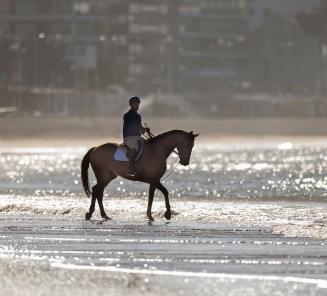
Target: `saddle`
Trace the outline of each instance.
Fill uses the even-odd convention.
[[[129,161],[128,154],[130,151],[130,150],[126,145],[122,144],[117,147],[117,148],[114,155],[114,160],[118,161],[127,162]],[[139,145],[138,153],[135,159],[135,161],[139,159],[142,154],[144,146],[144,142],[143,141],[139,141],[141,142]]]

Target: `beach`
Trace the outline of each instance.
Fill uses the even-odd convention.
[[[327,287],[327,206],[326,202],[327,174],[327,143],[322,134],[297,136],[284,134],[231,134],[218,133],[213,136],[203,122],[204,136],[196,143],[189,167],[178,166],[173,175],[163,181],[169,192],[172,211],[172,221],[164,219],[164,197],[156,192],[153,207],[154,223],[149,224],[145,216],[147,200],[148,185],[131,182],[118,178],[107,187],[104,198],[104,207],[112,220],[102,221],[97,207],[91,222],[83,219],[91,201],[83,192],[80,180],[80,161],[88,148],[105,141],[119,141],[118,127],[108,131],[108,136],[95,124],[84,130],[85,135],[75,134],[78,124],[57,121],[35,127],[36,123],[16,122],[9,126],[10,119],[5,117],[6,125],[0,129],[9,131],[0,141],[0,253],[0,295],[7,295],[119,295],[163,295],[168,293],[181,295],[325,295]],[[173,156],[167,160],[169,169],[175,161]],[[189,122],[179,123],[180,128],[186,128]],[[89,169],[90,181],[94,182],[93,172]],[[58,126],[64,128],[67,123],[67,127],[62,133]]]
[[[122,295],[127,293],[151,295],[163,295],[170,293],[177,295],[234,295],[239,293],[246,295],[324,295],[327,289],[326,266],[326,241],[306,238],[289,238],[279,235],[273,234],[269,228],[251,227],[243,227],[231,224],[219,224],[192,222],[166,222],[161,219],[152,225],[142,222],[132,222],[118,221],[104,222],[100,220],[86,221],[59,216],[1,215],[1,265],[0,269],[2,294],[19,295],[70,295],[75,292],[81,295]]]

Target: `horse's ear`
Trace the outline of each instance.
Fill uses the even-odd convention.
[[[195,139],[195,137],[199,136],[199,132],[198,134],[194,134],[192,130],[189,134],[192,135]]]

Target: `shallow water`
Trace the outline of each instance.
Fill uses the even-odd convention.
[[[186,167],[179,165],[173,175],[164,181],[172,197],[177,199],[224,200],[274,200],[278,199],[287,200],[318,200],[327,201],[327,147],[317,146],[297,146],[290,143],[281,143],[273,145],[239,146],[215,145],[199,145],[194,149],[190,166]],[[0,150],[0,164],[2,168],[0,172],[0,194],[44,196],[48,195],[61,197],[66,196],[80,197],[84,196],[80,182],[80,165],[81,159],[86,151],[86,147],[74,148],[25,148]],[[139,197],[146,196],[148,189],[144,184],[131,182],[118,178],[107,187],[106,193],[113,197]],[[175,161],[172,156],[168,162],[172,165]],[[93,175],[90,169],[91,180]]]
[[[216,223],[234,223],[243,225],[271,226],[275,232],[293,236],[308,236],[318,238],[327,238],[326,181],[327,147],[320,145],[305,146],[286,143],[261,145],[197,145],[192,156],[191,165],[187,167],[179,165],[174,173],[163,182],[169,191],[174,220]],[[84,194],[80,180],[80,162],[87,149],[83,147],[38,147],[34,148],[11,148],[0,150],[0,164],[3,168],[0,172],[0,212],[15,213],[37,214],[84,217],[90,201]],[[148,185],[117,178],[106,189],[104,204],[108,214],[121,221],[144,221],[148,190]],[[154,218],[163,218],[164,208],[162,195],[157,191],[153,208]],[[91,181],[95,181],[92,170],[88,169]],[[172,156],[167,162],[173,164],[175,160]],[[95,218],[99,215],[96,209]]]
[[[79,295],[104,295],[102,288],[110,289],[97,279],[99,271],[107,282],[116,281],[110,288],[111,293],[121,295],[132,292],[136,295],[163,295],[166,290],[176,294],[221,295],[325,295],[327,284],[327,205],[326,201],[327,173],[327,146],[308,146],[281,143],[265,145],[196,145],[189,167],[178,166],[175,173],[164,181],[170,194],[173,217],[169,224],[164,218],[164,203],[162,195],[157,192],[153,208],[154,224],[148,225],[145,215],[148,186],[141,183],[133,183],[117,177],[106,190],[104,205],[107,212],[114,220],[103,223],[97,209],[91,222],[83,219],[91,201],[86,198],[80,183],[80,161],[86,151],[87,147],[45,148],[17,148],[0,150],[0,256],[4,260],[0,266],[0,275],[3,279],[0,291],[19,296],[26,287],[12,285],[13,281],[19,272],[27,283],[26,295],[57,294],[51,287],[60,286],[62,295],[70,295],[78,291]],[[114,275],[116,273],[137,274],[137,280]],[[85,286],[82,290],[78,280],[82,280]],[[91,182],[95,182],[90,168]],[[174,163],[173,156],[168,163]]]

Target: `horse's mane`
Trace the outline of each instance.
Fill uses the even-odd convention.
[[[185,131],[179,130],[172,130],[165,132],[154,137],[150,139],[147,139],[146,142],[148,143],[152,143],[157,141],[167,136],[169,136],[173,134],[179,134],[186,133]]]

